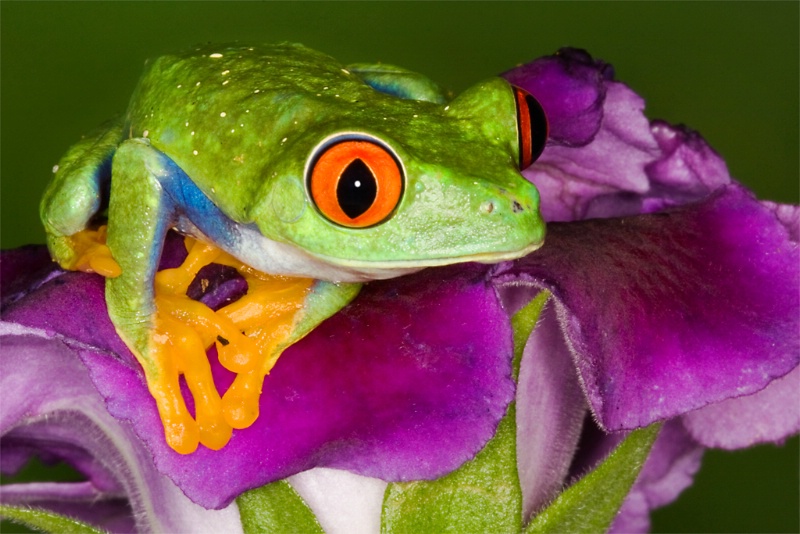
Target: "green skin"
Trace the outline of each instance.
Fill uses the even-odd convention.
[[[318,278],[297,321],[288,346],[355,297],[363,281],[398,276],[426,267],[470,261],[495,262],[520,257],[541,246],[546,228],[538,213],[538,191],[519,174],[516,105],[510,84],[497,77],[475,86],[447,104],[437,86],[420,75],[394,67],[378,65],[343,67],[331,58],[298,45],[207,47],[149,62],[124,117],[82,140],[64,156],[42,202],[41,213],[53,257],[66,266],[74,256],[67,237],[87,227],[100,209],[110,162],[111,184],[108,218],[108,245],[123,274],[107,281],[107,305],[117,331],[146,365],[149,336],[154,318],[153,279],[166,231],[171,227],[216,245],[251,266],[269,273]],[[318,212],[306,191],[307,162],[323,141],[347,132],[377,139],[395,153],[405,172],[404,194],[391,218],[370,228],[348,228],[332,223]],[[175,194],[183,186],[201,195]]]

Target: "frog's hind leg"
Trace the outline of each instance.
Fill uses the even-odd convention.
[[[162,153],[154,149],[144,140],[130,139],[121,144],[113,158],[111,194],[109,209],[108,245],[121,270],[121,275],[106,282],[106,298],[109,314],[120,336],[132,350],[143,368],[149,389],[156,402],[164,426],[166,440],[173,449],[184,454],[193,452],[201,441],[211,448],[218,449],[230,438],[230,429],[222,417],[219,396],[213,383],[203,341],[190,329],[182,328],[162,305],[157,306],[154,280],[166,233],[177,217],[177,207],[164,184],[185,178],[181,170]],[[180,391],[179,380],[183,374],[195,401],[196,420],[189,412]]]
[[[63,268],[98,272],[105,276],[115,276],[120,273],[105,244],[105,230],[90,227],[92,222],[103,210],[108,198],[111,170],[111,162],[113,155],[124,136],[121,118],[109,122],[95,130],[70,148],[54,169],[54,176],[44,194],[40,207],[40,213],[47,235],[48,246],[53,257]]]
[[[347,70],[359,77],[368,85],[378,91],[403,99],[425,101],[443,105],[447,100],[446,95],[436,83],[423,75],[403,68],[385,64],[374,64],[361,63],[348,65]]]
[[[244,267],[244,274],[249,286],[248,293],[239,300],[221,309],[218,313],[227,317],[240,329],[247,333],[247,338],[253,340],[257,348],[252,357],[248,357],[233,343],[226,343],[226,347],[219,347],[221,364],[238,374],[222,399],[225,419],[234,428],[245,428],[250,426],[259,415],[259,401],[265,376],[269,373],[284,350],[301,339],[323,321],[337,312],[354,298],[362,285],[354,283],[333,283],[309,279],[275,277],[252,271]]]

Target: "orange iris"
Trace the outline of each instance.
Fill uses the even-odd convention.
[[[362,228],[376,225],[389,217],[399,203],[403,189],[403,175],[398,162],[388,149],[374,142],[361,139],[351,139],[331,145],[314,161],[309,181],[309,188],[312,199],[320,212],[331,221],[342,226],[354,228]]]

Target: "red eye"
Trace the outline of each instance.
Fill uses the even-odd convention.
[[[403,174],[396,158],[387,148],[373,141],[362,139],[349,139],[327,146],[313,162],[309,174],[309,190],[313,201],[319,211],[332,222],[346,227],[363,228],[375,225],[387,219],[399,204],[403,189]]]
[[[519,87],[513,87],[516,101],[517,113],[519,148],[520,153],[519,162],[519,169],[523,170],[530,166],[541,154],[544,149],[548,135],[548,122],[542,106],[534,97]]]

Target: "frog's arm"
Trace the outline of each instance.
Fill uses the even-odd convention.
[[[368,85],[378,91],[404,99],[425,101],[443,105],[447,99],[440,87],[434,82],[421,74],[391,65],[359,63],[348,65],[347,70],[360,77]]]
[[[111,158],[123,137],[123,125],[121,119],[116,119],[105,124],[86,136],[79,142],[70,148],[57,165],[53,178],[45,192],[40,207],[40,214],[46,230],[48,245],[52,255],[63,267],[73,269],[77,267],[81,253],[78,241],[71,236],[87,228],[92,218],[103,208],[102,201],[107,198],[110,175]]]
[[[107,282],[106,297],[109,313],[119,333],[140,361],[163,422],[168,443],[178,452],[191,453],[200,442],[213,449],[221,448],[230,438],[232,428],[246,428],[256,419],[262,383],[282,351],[350,301],[358,293],[359,284],[333,284],[304,279],[273,277],[253,270],[214,246],[198,242],[191,247],[188,258],[181,267],[155,273],[167,230],[176,223],[186,225],[186,220],[211,242],[235,252],[241,225],[228,218],[169,158],[139,138],[122,142],[114,157],[111,198],[109,212],[108,244],[123,273]],[[212,261],[236,266],[248,282],[248,294],[216,312],[184,295],[200,268]],[[215,343],[222,364],[238,375],[222,400],[215,388],[204,350]],[[189,414],[180,391],[179,376],[183,374],[195,400],[196,420]]]

